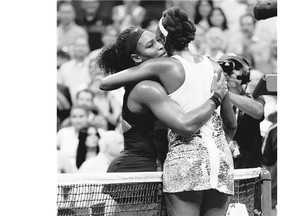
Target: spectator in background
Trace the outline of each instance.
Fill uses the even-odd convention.
[[[223,32],[220,28],[216,27],[210,27],[212,28],[208,29],[205,35],[206,39],[206,42],[207,46],[205,46],[205,53],[203,53],[216,61],[220,59],[220,58],[224,53],[225,37]]]
[[[253,168],[262,166],[261,153],[262,141],[262,137],[260,131],[260,122],[262,122],[264,118],[264,111],[265,101],[262,95],[257,98],[252,98],[251,94],[254,89],[250,85],[250,94],[246,91],[247,85],[250,80],[250,67],[247,60],[240,56],[232,55],[225,55],[219,60],[225,60],[229,59],[235,63],[235,67],[231,74],[228,75],[227,78],[229,93],[230,97],[237,120],[238,126],[237,130],[232,142],[230,142],[231,149],[233,153],[234,159],[234,166],[236,169],[245,168]]]
[[[117,29],[112,25],[108,25],[107,27],[106,25],[103,31],[103,35],[102,33],[101,39],[103,46],[102,46],[99,48],[90,52],[89,57],[90,61],[92,59],[96,59],[98,55],[104,47],[106,47],[114,43],[115,42],[117,37],[119,33]]]
[[[79,142],[76,155],[76,165],[78,169],[83,163],[84,162],[89,159],[96,156],[99,152],[99,148],[98,141],[100,137],[100,136],[97,130],[97,127],[91,125],[86,128],[83,128],[80,130],[78,138],[79,138]]]
[[[159,20],[151,19],[144,27],[142,24],[143,29],[145,29],[154,33],[156,32],[158,25]]]
[[[122,134],[116,131],[109,131],[105,132],[103,131],[99,140],[99,151],[98,155],[87,160],[80,166],[79,171],[81,173],[106,173],[108,167],[112,160],[118,156],[123,149],[123,142],[124,144],[123,136]]]
[[[103,44],[103,46],[108,46],[114,43],[115,42],[117,37],[119,33],[115,27],[112,26],[114,25],[109,25],[104,28],[104,34],[101,39]],[[102,50],[101,48],[103,47],[99,48]]]
[[[272,209],[272,216],[276,216],[277,210],[276,212],[277,200],[277,111],[273,112],[275,113],[270,114],[268,118],[272,123],[272,124],[267,131],[266,134],[264,138],[262,150],[262,158],[264,167],[268,169],[271,174],[271,185],[272,205],[271,203]]]
[[[154,25],[156,21],[158,25],[158,22],[161,17],[162,12],[167,8],[166,4],[168,0],[164,1],[157,1],[141,0],[139,5],[145,8],[145,17],[141,25],[142,28],[145,29],[149,28],[150,25],[154,26]],[[191,6],[191,1],[190,4]],[[154,32],[153,30],[152,32]],[[193,6],[193,3],[192,4]]]
[[[222,9],[226,16],[228,21],[229,21],[228,26],[229,29],[234,32],[235,31],[239,31],[239,17],[247,12],[247,3],[242,0],[218,0],[215,2],[217,5],[217,7],[219,7]]]
[[[65,52],[62,50],[57,50],[57,70],[59,70],[62,64],[70,60],[71,58],[69,54],[70,53]]]
[[[71,3],[63,2],[59,7],[58,12],[59,24],[57,28],[57,35],[58,39],[57,44],[57,48],[58,50],[62,50],[69,53],[72,57],[73,53],[72,46],[74,43],[76,38],[81,37],[83,37],[87,39],[88,37],[86,30],[80,26],[75,23],[75,11]]]
[[[96,94],[99,92],[105,93],[99,89],[99,83],[103,77],[104,75],[104,71],[101,71],[97,64],[97,59],[94,58],[90,60],[89,67],[90,82],[87,84],[87,88],[88,88],[93,92]],[[121,110],[121,108],[122,108],[124,92],[124,88],[122,87],[112,91],[106,92],[109,98],[115,102],[112,103],[115,103],[115,110],[117,113],[119,112],[117,108],[119,105]],[[110,128],[110,130],[114,127]],[[116,41],[115,39],[114,44]]]
[[[74,9],[75,13],[75,23],[79,25],[78,20],[80,16],[81,18],[82,14],[82,10],[81,6],[82,0],[77,1],[69,0],[57,0],[57,11],[59,10],[59,6],[64,3],[67,3],[72,5]],[[57,17],[58,18],[57,22],[57,26],[59,23],[59,18]]]
[[[209,28],[208,17],[208,16],[210,12],[213,8],[214,6],[214,2],[211,0],[198,0],[195,7],[195,11],[194,22],[197,26],[201,26],[205,31]]]
[[[91,90],[94,94],[94,95],[99,96],[98,94],[99,92],[104,94],[104,92],[99,89],[99,84],[100,80],[104,77],[103,71],[101,71],[96,62],[97,58],[96,59],[94,55],[94,58],[90,58],[89,63],[89,80],[87,83],[83,83],[79,89],[87,89]],[[124,89],[120,88],[113,91],[107,92],[105,94],[107,93],[107,100],[110,100],[114,101],[110,103],[115,104],[115,107],[113,104],[111,110],[114,114],[114,111],[119,112],[117,108],[119,105],[120,107],[120,111],[122,106],[123,101]],[[93,104],[93,111],[100,119],[101,114],[96,110],[95,111],[95,107]],[[103,129],[107,130],[107,124],[104,125],[106,125]],[[113,127],[108,126],[112,131]],[[103,122],[102,119],[101,122]]]
[[[76,95],[76,99],[75,104],[79,105],[83,105],[89,108],[88,119],[88,123],[93,126],[99,128],[106,130],[107,130],[107,123],[105,119],[101,116],[97,115],[97,111],[94,108],[93,101],[94,97],[94,93],[89,89],[85,89],[78,91]],[[61,127],[67,127],[71,126],[71,117],[68,117],[62,122]]]
[[[95,50],[101,48],[103,45],[101,38],[102,38],[104,29],[107,24],[111,24],[112,23],[112,19],[107,17],[108,18],[104,18],[100,16],[100,10],[99,12],[100,6],[100,1],[98,0],[84,0],[86,1],[81,1],[81,5],[83,10],[83,15],[81,20],[79,20],[80,25],[85,28],[88,34],[88,41],[90,50]]]
[[[251,14],[245,14],[240,17],[239,23],[240,21],[240,32],[234,32],[230,39],[229,39],[227,47],[227,53],[235,53],[244,57],[250,62],[252,68],[255,68],[257,62],[264,58],[265,56],[265,51],[267,48],[266,42],[264,41],[259,40],[259,38],[255,36],[256,20],[255,20],[253,15]]]
[[[72,97],[72,101],[74,102],[76,93],[79,88],[80,85],[89,81],[89,74],[88,69],[89,65],[89,61],[88,57],[89,49],[88,43],[86,38],[80,37],[75,39],[74,44],[74,51],[73,58],[69,61],[65,63],[60,67],[58,77],[58,83],[59,83],[68,87],[70,91]]]
[[[63,85],[59,84],[57,84],[57,118],[59,121],[59,125],[57,125],[57,132],[60,128],[60,126],[63,121],[68,117],[69,117],[72,104],[71,96],[69,90],[69,88]]]
[[[90,108],[91,109],[93,109],[93,102],[94,94],[91,90],[87,89],[83,89],[83,90],[78,91],[76,95],[76,100],[77,98],[76,104],[80,105],[84,105]]]
[[[94,75],[91,82],[88,87],[94,94],[93,105],[97,114],[105,119],[107,126],[107,130],[114,130],[118,127],[119,127],[122,108],[121,104],[119,103],[119,99],[116,99],[116,95],[110,92],[99,89],[100,82],[104,77],[104,76],[103,72],[99,72]]]
[[[113,25],[118,29],[118,32],[121,32],[128,27],[132,25],[136,26],[141,27],[142,22],[144,21],[146,10],[141,6],[140,5],[140,0],[123,0],[123,5],[118,5],[113,7],[112,14]]]
[[[59,150],[57,150],[57,173],[72,173],[74,170],[69,160],[69,156],[65,153]]]
[[[79,135],[79,131],[83,128],[88,126],[88,118],[89,110],[90,109],[85,106],[81,105],[72,105],[70,117],[71,115],[71,121],[72,125],[70,127],[66,127],[59,130],[57,134],[57,148],[61,153],[65,155],[69,158],[69,162],[73,172],[77,171],[76,162],[76,154],[79,141],[78,137]]]
[[[70,109],[72,105],[72,101],[69,89],[67,86],[57,83],[57,128],[57,132],[60,128],[61,124],[65,118],[66,119],[70,114]],[[70,56],[69,53],[67,53],[61,50],[58,50],[57,53],[57,71],[59,70],[62,64],[70,60]],[[59,73],[56,74],[59,75]]]
[[[217,27],[224,31],[226,31],[228,29],[227,20],[226,16],[223,11],[220,7],[213,7],[208,15],[207,20],[210,28],[211,27]]]
[[[223,50],[227,51],[226,50],[227,44],[231,33],[229,28],[228,27],[228,22],[226,16],[226,15],[220,7],[214,7],[210,12],[208,16],[208,21],[210,28],[213,27],[217,27],[221,29],[222,31],[224,41],[223,42]]]
[[[277,38],[275,35],[274,37],[270,42],[269,40],[269,45],[268,58],[261,60],[263,61],[256,62],[256,68],[262,72],[264,74],[273,73],[277,73]]]
[[[189,18],[189,19],[193,20],[195,15],[195,9],[197,1],[177,0],[178,1],[172,0],[166,0],[166,8],[177,7],[178,7],[185,11],[187,14]],[[162,10],[160,13],[161,13],[164,11]],[[160,16],[158,20],[161,18]]]
[[[200,26],[196,26],[196,31],[195,40],[189,43],[188,48],[190,52],[195,53],[200,55],[204,55],[205,54],[205,50],[207,45],[205,34],[206,34],[206,30],[202,27]]]

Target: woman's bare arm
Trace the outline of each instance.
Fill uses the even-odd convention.
[[[164,57],[160,58],[162,59],[152,59],[148,60],[137,66],[124,70],[112,75],[110,75],[106,77],[101,81],[100,85],[100,89],[107,91],[113,90],[127,85],[137,83],[144,80],[152,80],[160,82],[160,76],[164,76],[160,74],[162,74],[166,72],[171,69],[172,64],[171,59]]]
[[[227,142],[229,143],[233,138],[236,132],[237,128],[237,120],[234,112],[232,108],[232,102],[231,104],[229,93],[227,93],[224,98],[222,103],[221,106],[220,114],[223,122],[223,127],[226,137]]]
[[[232,92],[230,92],[230,94],[231,102],[242,111],[247,114],[256,119],[260,119],[263,118],[264,112],[264,108],[265,102],[257,98],[255,99],[247,97],[249,96],[243,95],[239,95]]]
[[[167,127],[184,137],[188,138],[194,135],[211,117],[216,107],[215,103],[209,99],[202,105],[187,113],[184,112],[182,108],[169,98],[165,90],[159,83],[151,81],[142,81],[136,85],[134,94],[134,100],[151,110],[156,117]]]

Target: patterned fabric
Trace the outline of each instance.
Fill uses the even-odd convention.
[[[222,126],[222,120],[220,116],[216,111],[211,118],[192,138],[188,139],[184,138],[170,130],[168,133],[169,145],[169,150],[164,164],[163,177],[164,191],[169,193],[196,190],[196,191],[201,190],[215,189],[221,192],[232,195],[234,194],[234,186],[233,161],[230,149],[229,149]]]

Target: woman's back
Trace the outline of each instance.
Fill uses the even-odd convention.
[[[156,120],[156,118],[151,111],[144,108],[137,102],[133,99],[141,96],[134,90],[134,86],[130,86],[126,87],[124,96],[123,98],[122,117],[125,122],[129,124],[130,127],[127,131],[123,130],[124,140],[124,148],[131,151],[142,154],[145,153],[149,155],[155,155],[155,149],[153,144],[152,135],[152,131],[154,123]]]
[[[157,171],[156,161],[157,151],[156,145],[154,144],[153,137],[153,128],[156,118],[151,112],[143,109],[138,105],[140,104],[135,104],[134,96],[139,97],[135,91],[133,86],[128,86],[125,90],[123,101],[122,115],[123,121],[126,126],[126,129],[123,129],[124,143],[124,151],[122,151],[119,157],[114,160],[108,168],[108,172],[134,172],[153,171]]]
[[[191,56],[184,56],[184,58],[179,55],[174,55],[171,57],[178,59],[181,63],[183,67],[185,79],[181,86],[175,91],[168,96],[182,107],[185,112],[191,111],[193,109],[201,105],[210,97],[211,93],[211,84],[213,79],[214,71],[209,59],[203,56],[201,61],[195,63]]]

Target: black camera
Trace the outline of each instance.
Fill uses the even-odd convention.
[[[235,67],[235,63],[232,61],[224,60],[226,61],[217,61],[217,62],[221,67],[226,74],[230,76],[232,73]]]
[[[233,70],[242,70],[242,74],[241,76],[237,76],[237,79],[242,81],[241,84],[247,84],[250,80],[250,67],[248,61],[243,57],[236,55],[223,55],[217,62],[222,68],[225,73],[229,76],[231,76]]]

